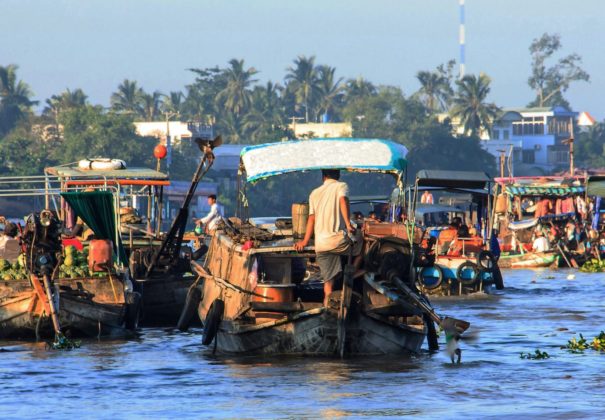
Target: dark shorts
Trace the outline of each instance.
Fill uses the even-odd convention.
[[[320,269],[321,277],[323,282],[331,280],[338,276],[342,271],[342,263],[340,254],[332,253],[317,253],[316,261]]]

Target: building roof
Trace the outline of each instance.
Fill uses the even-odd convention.
[[[554,115],[573,116],[579,115],[578,113],[570,110],[562,106],[555,106],[551,107],[531,107],[509,108],[503,109],[503,113],[510,112],[516,112],[522,114],[546,114],[550,116]]]
[[[578,118],[578,125],[581,126],[591,126],[595,124],[596,122],[595,118],[587,112],[581,112]]]

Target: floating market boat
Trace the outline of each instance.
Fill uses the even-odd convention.
[[[459,296],[488,291],[493,287],[501,290],[504,286],[498,258],[489,249],[494,245],[491,239],[491,187],[492,179],[483,172],[428,170],[423,170],[417,173],[415,187],[408,189],[408,194],[413,196],[409,201],[416,220],[423,227],[425,248],[434,249],[434,253],[427,255],[423,267],[418,268],[418,287],[425,293],[431,296]],[[428,197],[422,201],[421,196]]]
[[[162,215],[165,211],[164,189],[170,186],[168,176],[161,172],[145,168],[129,168],[124,161],[116,159],[89,159],[81,162],[76,166],[60,166],[46,169],[46,175],[57,177],[61,191],[76,189],[84,190],[95,189],[113,189],[120,198],[115,204],[116,223],[119,227],[120,234],[117,240],[122,242],[130,276],[135,291],[141,295],[141,307],[140,326],[175,326],[182,310],[188,290],[196,278],[191,272],[190,262],[192,250],[184,245],[184,235],[189,212],[189,206],[200,180],[212,164],[214,158],[209,147],[202,158],[189,190],[184,199],[184,203],[177,213],[169,232],[162,232],[163,219]],[[67,226],[73,225],[76,220],[69,207],[61,206],[60,217]],[[201,149],[207,144],[219,145],[220,141],[198,140]]]
[[[501,266],[505,268],[577,267],[583,263],[586,256],[568,249],[564,239],[566,225],[570,223],[575,224],[577,220],[577,198],[585,199],[585,177],[581,176],[570,177],[560,176],[543,176],[539,177],[503,177],[495,179],[499,190],[496,199],[496,223],[498,227],[502,251]],[[546,237],[550,236],[550,250],[536,252],[532,248],[535,230],[540,230]]]
[[[165,273],[145,280],[146,265],[154,251],[160,247],[162,242],[162,215],[165,211],[164,191],[170,184],[168,176],[161,172],[147,168],[129,167],[120,160],[112,159],[96,159],[102,163],[120,162],[120,165],[94,166],[90,169],[83,168],[81,164],[50,167],[45,170],[46,176],[57,179],[60,191],[111,190],[119,197],[114,203],[114,215],[119,233],[117,238],[123,246],[125,263],[135,290],[142,296],[140,320],[141,325],[153,324],[174,325],[182,308],[188,287],[192,284],[194,277],[184,275],[191,270],[187,267],[177,273]],[[59,218],[68,229],[74,229],[77,220],[71,207],[61,202],[58,211]]]
[[[64,192],[61,196],[73,204],[77,202],[83,207],[87,206],[105,210],[89,220],[90,215],[81,214],[95,229],[96,239],[91,242],[89,254],[79,252],[72,246],[63,247],[61,235],[62,225],[54,212],[47,210],[29,215],[18,239],[8,239],[18,244],[20,254],[12,264],[12,271],[3,271],[0,286],[0,338],[41,338],[66,334],[74,336],[127,336],[133,333],[137,325],[139,310],[139,299],[123,269],[125,260],[120,258],[119,242],[112,242],[117,232],[113,216],[113,195],[110,191],[98,192]],[[3,191],[2,196],[14,196],[40,193],[24,188],[20,190]],[[45,179],[45,195],[60,191],[49,186],[49,180]],[[30,184],[36,181],[30,177],[26,180]]]
[[[213,234],[207,256],[203,264],[192,263],[199,279],[182,314],[191,316],[196,307],[204,326],[203,343],[220,353],[237,354],[361,355],[418,353],[427,335],[430,349],[435,349],[437,345],[434,322],[451,325],[460,333],[470,325],[462,321],[446,322],[435,314],[427,300],[416,288],[414,274],[414,241],[420,237],[412,224],[396,223],[394,218],[384,223],[365,223],[363,229],[365,243],[363,271],[355,273],[349,261],[344,268],[343,290],[332,292],[325,307],[322,284],[313,280],[315,252],[312,244],[299,253],[293,249],[297,235],[305,230],[304,206],[294,204],[292,217],[272,219],[229,219]],[[406,147],[387,140],[369,139],[315,139],[306,141],[291,141],[247,147],[241,152],[241,204],[246,205],[245,184],[288,173],[324,169],[339,169],[352,172],[392,174],[403,192],[402,178],[406,163]]]

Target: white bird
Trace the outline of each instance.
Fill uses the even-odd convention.
[[[447,318],[442,321],[441,325],[440,325],[445,334],[446,342],[446,351],[450,358],[453,364],[454,363],[460,364],[461,360],[461,355],[462,351],[459,345],[460,337],[461,339],[460,330],[456,326],[454,321],[449,318]],[[457,360],[455,362],[455,356],[457,356]]]

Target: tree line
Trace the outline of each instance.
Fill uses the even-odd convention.
[[[83,89],[68,89],[45,100],[39,115],[33,111],[37,103],[28,84],[18,78],[18,66],[10,64],[0,68],[0,174],[39,174],[45,166],[76,161],[84,157],[99,156],[121,157],[133,164],[152,165],[151,151],[158,139],[140,137],[135,133],[133,121],[185,120],[212,124],[228,143],[258,143],[294,137],[288,125],[291,121],[314,122],[352,122],[355,137],[385,137],[403,143],[410,151],[411,170],[425,168],[494,170],[494,159],[480,147],[478,136],[484,130],[488,130],[502,109],[488,100],[492,81],[486,74],[469,74],[460,79],[454,76],[455,61],[449,61],[432,70],[419,71],[416,76],[420,88],[407,94],[401,87],[377,85],[362,77],[346,79],[338,75],[335,67],[316,62],[315,56],[299,55],[287,69],[282,81],[259,83],[257,69],[247,65],[243,59],[232,59],[224,67],[188,68],[193,80],[181,90],[172,92],[146,91],[137,81],[125,79],[110,96],[110,108],[90,103]],[[527,83],[536,95],[530,106],[569,105],[563,95],[574,81],[589,81],[589,75],[580,67],[581,60],[577,53],[554,59],[561,48],[560,36],[545,34],[531,43],[532,71]],[[174,176],[188,180],[195,164],[188,144],[184,150],[175,150],[173,160],[183,159]],[[441,112],[459,120],[465,131],[462,136],[454,135],[450,119],[436,118]]]

